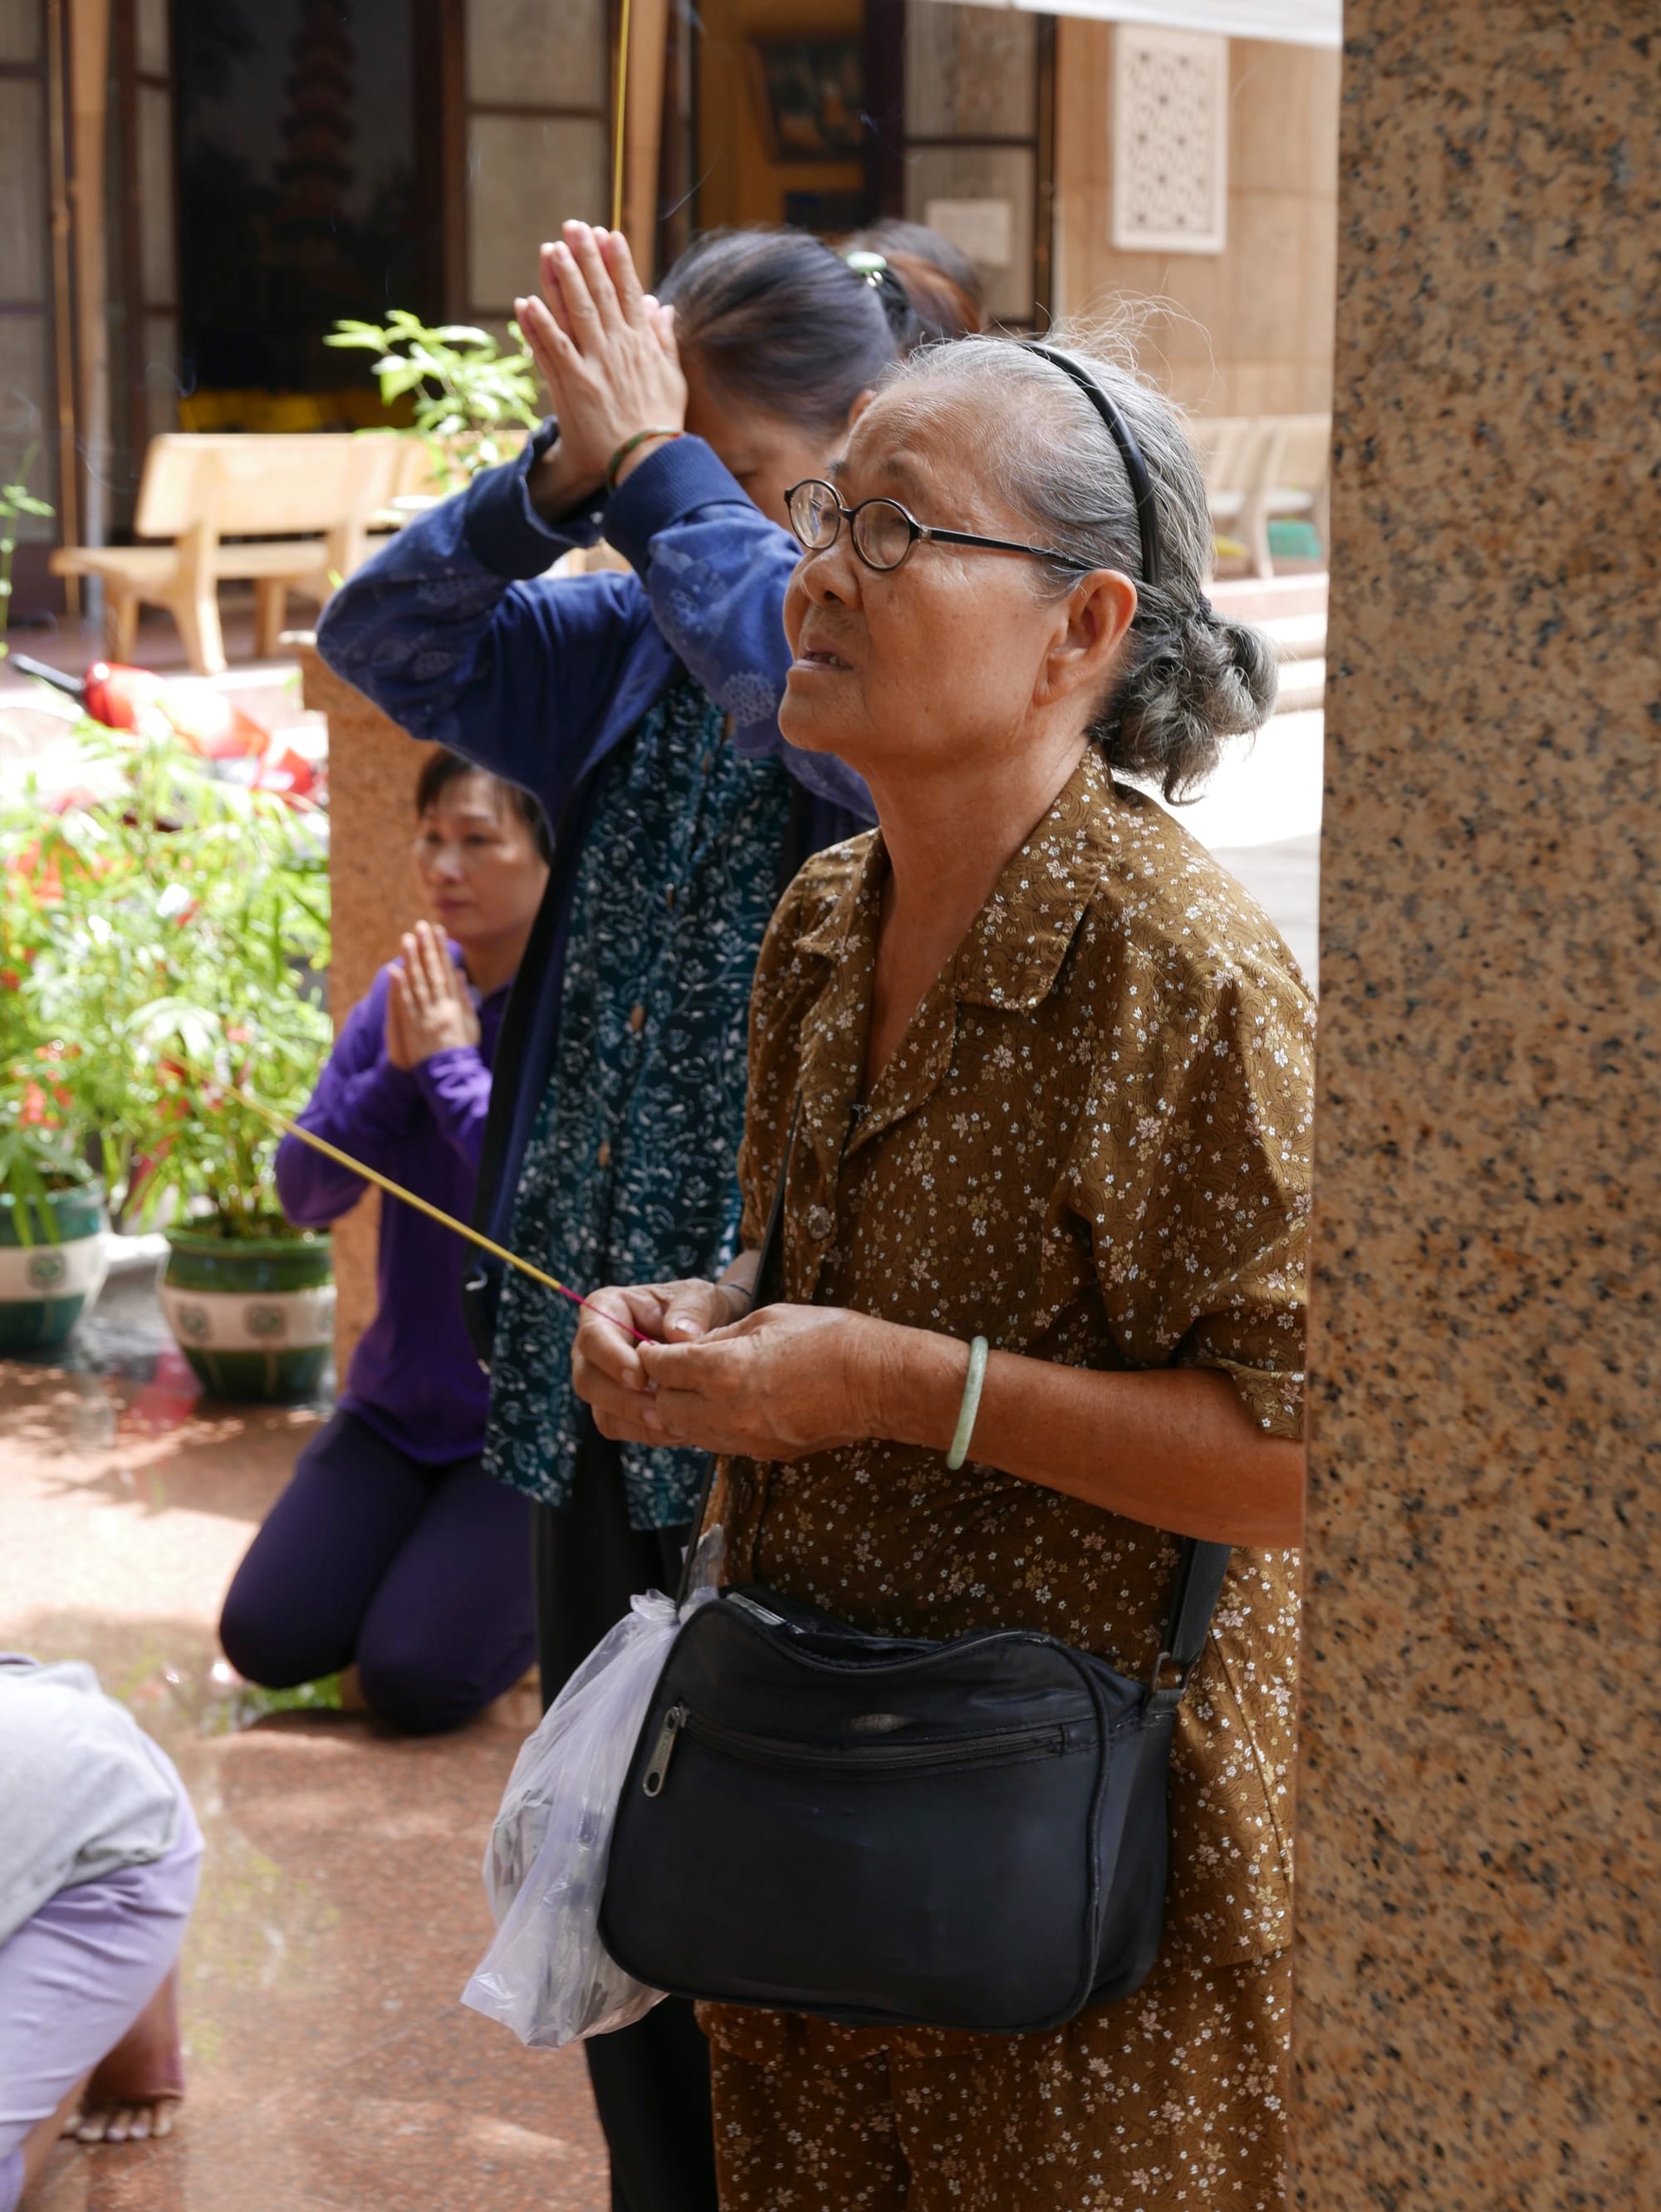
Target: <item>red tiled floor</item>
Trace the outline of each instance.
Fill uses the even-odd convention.
[[[63,617],[54,623],[17,627],[9,635],[13,650],[70,674],[80,675],[89,663],[109,657],[102,627],[89,621]],[[188,664],[176,625],[165,611],[149,607],[142,611],[134,659],[136,665],[160,672],[185,672]],[[254,617],[251,587],[221,586],[220,602],[225,654],[231,672],[257,664],[253,655]],[[289,605],[295,628],[306,628],[315,620],[316,610],[307,603],[295,599]]]
[[[240,1731],[211,1678],[217,1605],[225,1583],[315,1416],[203,1405],[171,1430],[133,1418],[143,1381],[0,1364],[0,1647],[88,1658],[180,1765],[209,1841],[203,1887],[182,1968],[190,2096],[177,2136],[163,2145],[57,2151],[28,2204],[30,2212],[599,2212],[609,2203],[604,2159],[579,2051],[531,2052],[457,2001],[489,1932],[478,1869],[483,1840],[519,1739],[512,1729],[482,1723],[450,1739],[408,1742],[337,1714],[278,1714]]]

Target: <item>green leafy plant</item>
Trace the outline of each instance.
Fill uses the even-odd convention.
[[[7,637],[13,586],[13,571],[19,521],[21,517],[50,517],[54,511],[51,505],[30,494],[26,485],[39,449],[31,446],[19,467],[19,482],[0,486],[0,659],[3,659],[9,650]]]
[[[446,489],[458,489],[479,471],[512,457],[540,420],[539,383],[530,353],[516,324],[509,325],[512,343],[505,347],[488,331],[470,325],[428,326],[408,310],[392,310],[385,325],[340,320],[324,343],[334,349],[373,350],[382,403],[390,406],[407,396],[413,406],[415,427],[425,438]]]
[[[33,1202],[54,1160],[96,1159],[118,1223],[142,1225],[171,1198],[177,1217],[237,1238],[287,1234],[273,1188],[276,1136],[246,1095],[292,1115],[307,1098],[331,1034],[317,981],[330,947],[324,818],[314,809],[216,780],[169,728],[112,732],[88,721],[77,732],[91,789],[54,812],[27,786],[0,807],[0,1188]]]
[[[25,1246],[59,1242],[62,1233],[55,1202],[73,1190],[88,1188],[95,1179],[90,1168],[74,1151],[72,1138],[59,1119],[42,1113],[39,1121],[12,1115],[0,1104],[0,1195],[9,1200],[18,1242]]]

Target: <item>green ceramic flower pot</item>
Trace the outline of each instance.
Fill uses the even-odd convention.
[[[55,1194],[52,1203],[58,1241],[26,1245],[19,1237],[15,1200],[0,1194],[0,1355],[31,1354],[49,1350],[63,1341],[81,1316],[95,1301],[107,1269],[106,1224],[100,1192],[88,1188]],[[38,1238],[40,1226],[32,1207],[29,1218]]]
[[[326,1235],[240,1241],[195,1229],[167,1231],[169,1254],[159,1291],[167,1321],[190,1365],[211,1395],[240,1401],[281,1401],[303,1397],[316,1389],[330,1355],[336,1295],[330,1242]]]

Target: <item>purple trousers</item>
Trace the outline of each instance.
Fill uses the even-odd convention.
[[[179,1954],[197,1889],[203,1841],[182,1784],[179,1784],[181,1827],[173,1848],[158,1862],[131,1867],[59,1892],[0,1947],[0,2212],[12,2212],[21,2190],[24,2139],[118,2043],[159,1989]]]
[[[350,1413],[337,1412],[300,1454],[294,1475],[239,1565],[224,1602],[219,1632],[227,1659],[249,1680],[269,1688],[289,1688],[356,1664],[369,1708],[391,1726],[412,1734],[457,1728],[523,1677],[536,1656],[528,1500],[484,1474],[476,1456],[432,1468],[413,1460]]]

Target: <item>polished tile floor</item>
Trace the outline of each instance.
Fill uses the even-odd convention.
[[[219,1594],[317,1413],[220,1407],[195,1400],[177,1354],[157,1355],[147,1282],[117,1281],[64,1368],[0,1362],[0,1647],[88,1660],[180,1765],[209,1840],[203,1883],[182,1967],[190,2095],[178,2133],[165,2144],[91,2150],[61,2145],[28,2202],[28,2212],[603,2212],[610,2198],[581,2054],[524,2052],[505,2030],[459,2007],[458,1996],[489,1931],[478,1870],[483,1840],[520,1737],[512,1725],[481,1723],[452,1739],[407,1743],[340,1714],[295,1711],[257,1717],[213,1671]]]

